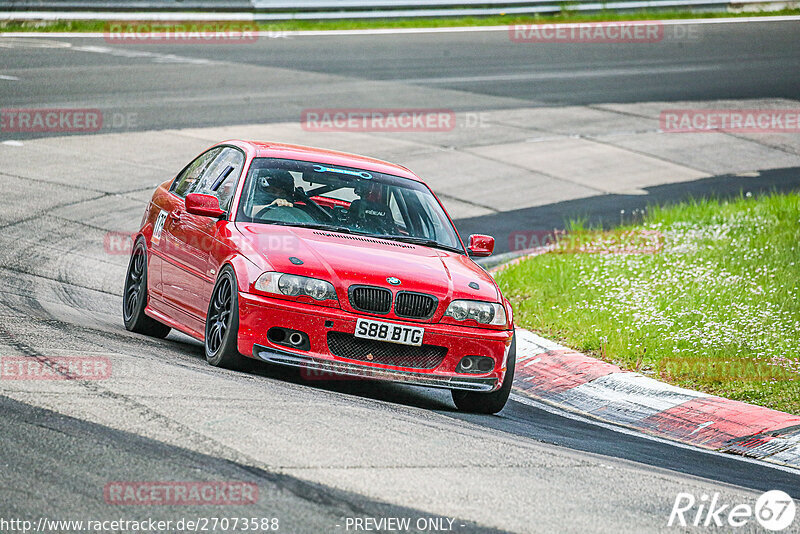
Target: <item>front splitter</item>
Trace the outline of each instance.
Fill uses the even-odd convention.
[[[343,362],[320,359],[276,350],[256,344],[253,349],[253,355],[258,359],[270,363],[301,368],[315,372],[369,379],[382,380],[422,386],[458,390],[485,392],[490,392],[496,389],[497,379],[486,377],[441,377],[427,374],[371,367]]]

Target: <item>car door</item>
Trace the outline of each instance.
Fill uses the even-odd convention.
[[[196,240],[188,245],[193,246],[199,243],[199,250],[191,257],[197,262],[190,267],[203,274],[200,284],[195,289],[201,318],[205,316],[219,266],[215,258],[219,256],[219,249],[222,245],[219,239],[219,231],[226,222],[215,218],[184,213],[181,223],[190,229]],[[245,162],[245,155],[240,149],[225,146],[191,192],[217,196],[221,210],[229,211],[235,190]]]
[[[202,286],[207,283],[205,269],[206,255],[203,251],[201,233],[194,223],[194,217],[186,213],[184,200],[187,194],[194,191],[202,180],[211,169],[213,163],[222,151],[221,146],[206,152],[193,161],[176,179],[171,188],[169,198],[165,201],[167,214],[161,234],[159,245],[164,258],[161,270],[162,298],[175,309],[183,313],[173,317],[183,324],[188,320],[193,324],[186,325],[199,332],[198,326],[205,311],[200,312]]]
[[[174,247],[165,237],[164,227],[172,221],[173,212],[179,208],[183,201],[182,199],[197,179],[219,153],[220,149],[212,149],[202,154],[183,168],[165,191],[156,195],[152,202],[149,215],[153,222],[153,229],[150,244],[151,253],[148,269],[148,280],[153,291],[152,297],[163,298],[162,269],[164,261],[174,261],[171,256]],[[168,310],[159,305],[158,307],[161,312],[171,316]]]

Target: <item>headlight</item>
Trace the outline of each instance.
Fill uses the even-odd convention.
[[[269,293],[286,295],[294,297],[305,295],[319,301],[330,300],[337,300],[335,289],[331,283],[323,280],[301,276],[276,272],[266,272],[260,276],[254,285],[257,290]]]
[[[502,326],[508,324],[504,307],[500,304],[480,301],[462,300],[454,300],[447,308],[445,315],[450,317],[457,321],[473,320],[481,324],[485,324]]]

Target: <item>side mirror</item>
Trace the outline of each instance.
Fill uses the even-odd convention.
[[[495,242],[494,238],[490,236],[478,234],[474,234],[469,237],[468,251],[470,256],[479,257],[485,257],[489,256],[493,253]]]
[[[185,203],[186,211],[191,214],[216,218],[220,218],[226,215],[226,212],[219,207],[219,201],[215,196],[197,193],[191,193],[186,196]]]

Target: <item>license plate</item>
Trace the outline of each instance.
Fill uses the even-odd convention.
[[[355,331],[355,337],[415,346],[421,346],[424,334],[424,328],[410,326],[400,325],[365,319],[358,319]]]

